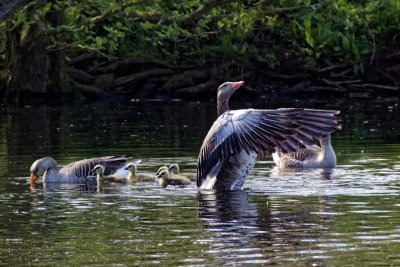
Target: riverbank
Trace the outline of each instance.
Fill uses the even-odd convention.
[[[243,2],[210,0],[171,2],[155,2],[127,1],[123,3],[112,1],[102,2],[92,0],[84,2],[64,1],[60,3],[44,2],[28,4],[0,24],[0,98],[22,101],[38,101],[65,97],[88,100],[114,97],[171,99],[176,98],[194,99],[214,97],[217,86],[226,80],[246,80],[244,89],[250,94],[284,94],[289,95],[309,93],[336,95],[397,95],[399,90],[400,72],[400,45],[398,35],[400,28],[400,6],[398,1],[303,1]]]

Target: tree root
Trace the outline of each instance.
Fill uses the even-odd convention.
[[[96,86],[83,84],[71,79],[71,82],[74,88],[80,92],[80,93],[86,97],[89,97],[90,99],[97,98],[104,94],[105,92]]]
[[[162,75],[166,75],[174,73],[174,71],[167,69],[157,69],[153,70],[137,73],[130,75],[121,77],[115,80],[114,84],[117,89],[125,86],[130,83],[139,81],[147,78],[160,76]]]
[[[264,67],[255,65],[249,66],[250,71],[234,76],[225,75],[219,72],[223,69],[214,68],[207,66],[199,69],[198,65],[189,63],[176,66],[171,66],[164,62],[148,61],[111,60],[95,55],[85,54],[71,60],[65,69],[67,74],[74,80],[73,86],[85,95],[107,94],[122,95],[134,98],[178,98],[195,96],[197,98],[215,96],[216,89],[223,81],[236,81],[240,80],[253,81],[257,84],[266,84],[253,89],[248,82],[240,91],[250,95],[270,93],[289,94],[317,93],[328,94],[338,94],[359,97],[373,94],[373,92],[381,92],[385,94],[392,94],[399,91],[400,66],[395,60],[400,54],[394,53],[386,60],[376,57],[373,64],[381,64],[374,68],[368,66],[365,73],[356,75],[349,64],[340,64],[318,69],[305,69],[300,65],[292,67],[291,65],[281,67],[275,70],[271,70]],[[384,65],[391,58],[393,63]]]
[[[363,84],[354,84],[350,85],[351,87],[364,88],[373,88],[385,90],[397,91],[400,90],[400,87],[396,86],[390,86],[378,84],[370,84],[367,83]]]
[[[206,70],[193,70],[191,71],[187,71],[173,75],[158,91],[161,93],[168,93],[168,94],[178,89],[186,88],[191,87],[196,85],[200,82],[202,81],[206,81],[210,76],[208,71]]]
[[[80,83],[87,84],[91,84],[94,82],[95,78],[95,76],[91,75],[88,73],[82,70],[77,69],[69,67],[65,67],[65,70],[66,72],[71,78]]]
[[[172,96],[176,97],[180,97],[190,95],[195,95],[199,96],[208,91],[211,89],[215,92],[216,88],[220,85],[220,82],[216,80],[209,80],[209,81],[193,86],[180,89],[176,90],[172,93]]]

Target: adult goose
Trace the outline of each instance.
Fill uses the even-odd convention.
[[[137,164],[133,163],[129,163],[124,169],[129,171],[128,180],[130,182],[139,182],[154,181],[156,180],[156,176],[152,174],[137,174]]]
[[[127,177],[116,175],[104,175],[104,171],[105,171],[104,167],[102,165],[98,164],[92,169],[92,172],[96,172],[97,174],[97,179],[96,177],[97,183],[98,185],[102,185],[102,184],[111,182],[122,183],[127,183],[128,181]]]
[[[38,177],[43,176],[43,181],[46,183],[67,183],[71,184],[86,183],[96,183],[96,174],[92,170],[94,166],[99,164],[104,166],[104,175],[115,174],[121,175],[123,176],[128,175],[128,172],[123,170],[127,162],[131,158],[127,156],[108,156],[97,158],[85,159],[71,163],[58,170],[57,163],[52,157],[46,157],[36,160],[31,166],[30,171],[31,175],[30,182],[33,185]]]
[[[162,170],[158,175],[157,177],[159,178],[159,186],[162,187],[166,187],[169,185],[187,185],[191,183],[190,179],[187,178],[182,176],[176,175],[171,176],[168,170]]]
[[[313,138],[320,139],[324,138],[337,129],[340,129],[339,118],[334,116],[340,111],[296,108],[283,108],[275,110],[268,110],[246,109],[229,111],[228,102],[231,95],[245,83],[241,82],[225,82],[218,88],[217,97],[217,111],[218,117],[210,129],[202,144],[197,163],[197,186],[203,189],[226,190],[237,190],[241,189],[247,177],[251,171],[257,159],[267,156],[276,150],[286,153],[293,152],[315,144]]]
[[[283,168],[336,168],[336,157],[335,153],[331,144],[331,138],[329,134],[328,137],[319,140],[321,146],[315,145],[307,146],[307,148],[293,152],[287,153],[283,153],[280,151],[275,152],[272,154],[274,161],[278,167]]]

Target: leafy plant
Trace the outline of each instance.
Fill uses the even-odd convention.
[[[308,0],[236,1],[194,0],[173,1],[167,0],[156,0],[148,1],[134,0],[122,2],[114,0],[60,1],[58,0],[35,6],[34,12],[26,8],[15,14],[7,24],[8,30],[21,26],[26,32],[35,25],[45,26],[46,33],[52,36],[53,44],[48,48],[55,49],[64,49],[67,57],[88,51],[110,57],[120,57],[135,60],[152,60],[163,61],[169,64],[178,64],[184,61],[190,61],[199,63],[217,60],[226,64],[241,65],[257,63],[273,69],[283,60],[293,57],[301,57],[307,65],[314,66],[344,63],[352,64],[355,73],[363,72],[365,62],[373,60],[375,52],[399,40],[400,24],[400,0],[375,0],[359,1],[342,0],[320,1]],[[55,10],[64,12],[65,20],[61,25],[46,24],[46,16]],[[212,7],[206,12],[189,23],[181,22],[208,4]],[[2,31],[0,41],[4,47],[6,31]],[[0,57],[4,58],[5,49],[0,49]]]

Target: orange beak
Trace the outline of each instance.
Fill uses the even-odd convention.
[[[34,184],[37,178],[38,178],[35,174],[31,173],[30,182],[32,184]]]
[[[232,82],[231,84],[233,88],[235,91],[244,84],[244,81],[240,81],[238,82]]]

